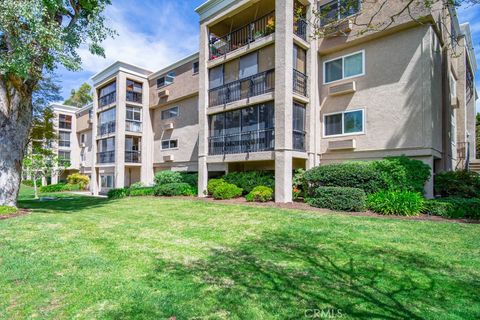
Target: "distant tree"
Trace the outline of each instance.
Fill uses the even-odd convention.
[[[92,91],[92,87],[87,83],[83,83],[79,88],[78,90],[72,89],[70,97],[66,100],[65,100],[64,104],[77,107],[81,107],[93,101]]]

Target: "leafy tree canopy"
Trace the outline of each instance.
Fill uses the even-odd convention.
[[[78,89],[79,90],[72,89],[70,97],[66,100],[65,100],[64,104],[72,106],[81,107],[93,101],[92,91],[92,87],[87,83],[83,83]]]

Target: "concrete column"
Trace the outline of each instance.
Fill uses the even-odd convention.
[[[117,77],[117,92],[116,115],[116,124],[115,147],[115,188],[121,188],[125,187],[125,141],[126,99],[126,75],[121,71]]]
[[[209,84],[207,64],[209,56],[209,48],[208,29],[206,25],[202,24],[200,27],[200,41],[199,64],[199,141],[198,176],[198,197],[205,197],[207,194],[208,172],[207,160],[208,152],[208,119],[207,115],[208,101],[208,90]]]
[[[91,163],[90,191],[94,195],[98,195],[99,191],[96,166],[97,164],[97,152],[98,148],[97,143],[97,138],[98,116],[97,112],[98,108],[98,93],[96,87],[93,90],[93,96],[92,119],[92,128]]]
[[[59,179],[58,174],[59,173],[54,172],[53,174],[52,172],[51,180],[51,184],[58,184]]]
[[[141,182],[147,185],[152,185],[154,180],[153,158],[154,152],[154,137],[151,117],[151,113],[149,107],[149,85],[148,80],[145,79],[142,83],[143,83],[143,97],[142,102],[143,106],[142,115],[142,130],[141,153],[142,164],[141,171]]]
[[[419,160],[430,166],[430,171],[431,175],[430,179],[426,182],[425,187],[425,197],[428,199],[433,199],[435,194],[434,193],[434,174],[433,170],[434,166],[434,161],[433,157],[429,157],[420,159]]]
[[[292,121],[293,105],[293,0],[285,0],[276,2],[275,63],[275,178],[276,182],[275,187],[275,201],[279,203],[285,203],[292,202],[292,130],[293,125]]]

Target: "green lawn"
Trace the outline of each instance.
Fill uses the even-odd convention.
[[[313,309],[341,313],[343,318],[388,319],[480,319],[480,225],[370,218],[326,213],[305,212],[222,204],[192,200],[137,198],[114,201],[67,195],[73,198],[50,202],[33,201],[30,189],[23,189],[20,206],[34,209],[31,215],[0,221],[0,318],[5,319],[37,318],[42,319],[167,319],[174,316],[178,319],[305,319],[305,311]],[[314,311],[306,311],[311,318]]]

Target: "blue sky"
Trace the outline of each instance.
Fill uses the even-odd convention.
[[[63,89],[62,95],[67,98],[71,90],[78,87],[84,82],[88,81],[91,76],[114,62],[120,60],[147,68],[152,71],[156,71],[188,55],[198,51],[199,30],[198,23],[198,14],[193,10],[206,0],[190,0],[186,1],[172,0],[112,0],[113,5],[108,8],[106,14],[109,26],[117,31],[118,37],[105,41],[106,58],[93,56],[84,48],[80,49],[80,53],[83,63],[83,70],[79,72],[70,72],[60,68],[57,73]],[[458,13],[460,23],[469,22],[471,29],[478,63],[480,67],[480,5],[459,8]],[[476,75],[478,92],[480,90],[480,70],[477,70]],[[477,101],[477,111],[480,112],[480,101]]]

